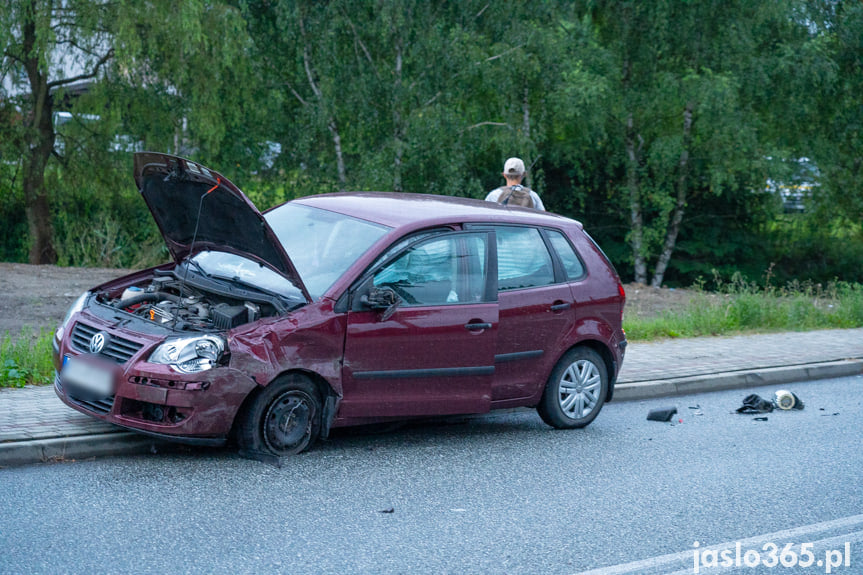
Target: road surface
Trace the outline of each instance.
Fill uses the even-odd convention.
[[[807,404],[802,412],[773,412],[763,421],[731,412],[751,390],[768,397],[775,389],[761,388],[607,405],[594,423],[584,430],[558,431],[547,428],[533,411],[522,410],[413,426],[386,433],[343,432],[279,468],[240,458],[227,450],[198,450],[0,469],[0,573],[580,573],[694,573],[695,552],[706,552],[700,573],[719,573],[722,550],[759,551],[761,562],[757,568],[739,567],[741,573],[826,573],[863,573],[863,376],[789,385]],[[680,412],[671,424],[646,421],[649,408],[675,405]],[[801,569],[800,544],[810,542],[811,568]],[[772,545],[789,566],[769,567]]]

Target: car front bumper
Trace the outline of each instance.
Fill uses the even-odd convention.
[[[66,338],[54,345],[54,363],[55,369],[54,390],[63,402],[74,409],[103,421],[164,439],[193,444],[216,445],[224,443],[230,432],[237,414],[244,400],[258,386],[253,379],[241,371],[225,366],[218,367],[194,374],[182,374],[174,371],[167,365],[147,363],[144,359],[158,340],[143,343],[140,349],[127,362],[112,361],[81,352]],[[110,371],[113,382],[113,394],[103,397],[86,397],[65,381],[63,367],[68,358],[84,360],[100,360],[105,370]],[[122,333],[125,338],[133,334]]]

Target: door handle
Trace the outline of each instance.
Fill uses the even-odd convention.
[[[568,302],[564,302],[560,303],[557,303],[553,305],[552,304],[550,308],[552,312],[562,311],[571,308],[572,304]]]
[[[464,326],[467,330],[474,331],[479,331],[487,329],[491,329],[492,325],[491,323],[482,323],[478,322],[476,323],[469,323]]]

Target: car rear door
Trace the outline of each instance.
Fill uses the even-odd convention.
[[[499,322],[492,400],[497,401],[518,400],[533,396],[541,388],[559,356],[571,344],[563,337],[572,331],[575,321],[575,305],[570,288],[563,280],[559,268],[549,250],[544,231],[530,226],[494,226],[498,260]]]
[[[493,232],[442,232],[408,244],[380,262],[353,291],[347,325],[343,371],[343,396],[338,416],[348,418],[431,415],[486,412],[490,407],[498,317]],[[370,293],[396,293],[400,302],[391,309],[373,309],[368,304]]]

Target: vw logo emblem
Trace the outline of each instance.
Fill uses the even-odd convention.
[[[104,348],[107,343],[108,339],[108,335],[104,332],[99,332],[94,335],[91,339],[89,345],[89,351],[94,354],[100,353]]]

